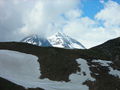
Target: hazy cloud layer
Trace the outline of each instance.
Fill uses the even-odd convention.
[[[20,28],[23,26],[23,20],[22,22],[23,16],[24,14],[30,10],[27,10],[31,8],[30,7],[27,3],[28,2],[23,1],[19,2],[17,2],[17,0],[12,0],[14,1],[8,0],[0,0],[1,1],[0,4],[1,2],[0,9],[0,41],[6,41],[13,40],[17,40],[21,38],[22,38],[19,29]],[[19,1],[21,0],[18,0]]]

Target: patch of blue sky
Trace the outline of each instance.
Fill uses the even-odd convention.
[[[81,8],[83,12],[83,16],[86,16],[92,19],[94,19],[94,17],[100,10],[104,8],[103,2],[102,4],[100,1],[101,0],[81,0],[81,4],[82,2],[81,7]],[[107,2],[109,0],[104,0],[104,2]]]
[[[111,0],[118,3],[119,4],[120,4],[120,0]]]

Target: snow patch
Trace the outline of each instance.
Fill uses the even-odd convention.
[[[120,71],[118,70],[114,70],[114,69],[110,67],[110,69],[109,67],[110,71],[109,74],[114,75],[112,76],[119,77],[120,79]]]
[[[119,77],[120,79],[120,70],[113,69],[110,65],[111,63],[112,65],[112,61],[102,60],[94,60],[91,62],[98,62],[101,66],[105,66],[109,68],[110,71],[108,72],[111,76],[112,75],[116,77]]]
[[[71,43],[72,48],[75,48],[80,49],[81,47],[81,46],[75,43]]]
[[[96,81],[95,80],[91,75],[91,72],[89,68],[89,65],[88,65],[86,60],[80,58],[76,60],[79,65],[79,68],[82,70],[79,72],[77,72],[77,74],[79,78],[76,80],[81,80],[79,82],[83,83],[88,80],[92,81]],[[72,73],[72,75],[73,75],[73,74]]]
[[[96,62],[100,64],[102,66],[107,66],[105,67],[111,66],[109,64],[113,63],[111,61],[101,60],[94,60],[91,62]]]
[[[53,81],[46,78],[47,79],[39,79],[40,75],[41,75],[40,66],[37,60],[39,58],[33,55],[23,53],[15,51],[5,50],[0,50],[0,77],[1,77],[13,82],[26,88],[35,88],[39,87],[44,89],[47,90],[89,90],[89,87],[82,84],[87,80],[89,80],[94,81],[95,79],[91,77],[89,67],[86,60],[82,59],[77,59],[77,61],[80,65],[81,71],[76,73],[72,74],[69,76],[70,82],[63,82]],[[85,73],[86,73],[86,75],[82,74]]]
[[[35,56],[28,54],[26,54],[14,51],[2,50],[0,50],[0,76],[2,77],[6,76],[6,78],[11,79],[12,79],[12,77],[19,80],[34,80],[34,78],[39,78],[40,74],[39,67],[40,67],[38,61],[37,63],[38,58]]]

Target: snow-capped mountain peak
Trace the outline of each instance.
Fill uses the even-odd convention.
[[[74,39],[73,39],[65,34],[60,32],[58,32],[53,35],[49,37],[45,38],[40,37],[37,35],[31,35],[27,37],[20,41],[23,42],[35,45],[40,46],[45,46],[56,47],[63,48],[72,49],[76,48],[81,49],[85,49],[85,47],[79,42]]]
[[[34,35],[31,35],[27,37],[20,41],[24,42],[35,45],[41,45],[41,42],[40,44],[39,39],[37,35],[36,34],[32,34]]]
[[[85,49],[85,47],[79,42],[74,39],[73,39],[65,34],[60,32],[56,33],[52,36],[48,37],[48,41],[50,42],[52,46],[57,47],[59,47],[62,48],[60,47],[65,48],[69,48],[73,49],[74,48]]]

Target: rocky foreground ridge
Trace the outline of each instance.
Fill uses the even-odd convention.
[[[73,83],[70,85],[75,85],[75,83],[78,88],[73,86],[74,90],[80,90],[79,88],[80,88],[79,85],[82,87],[86,86],[85,87],[83,90],[120,90],[120,37],[112,40],[110,40],[98,46],[88,49],[66,49],[51,47],[41,47],[25,43],[13,42],[1,42],[0,45],[0,50],[6,50],[15,51],[27,54],[30,54],[35,56],[38,57],[38,61],[40,65],[39,69],[40,71],[39,79],[42,80],[48,79],[51,81],[60,82],[61,84],[64,83],[69,86],[70,83]],[[29,88],[30,87],[26,88],[24,86],[16,84],[16,83],[11,81],[6,78],[1,77],[0,80],[0,89],[3,90],[28,90],[47,90],[49,89],[39,87]],[[74,77],[74,75],[78,75],[75,77],[77,77],[81,80],[77,81]],[[58,90],[63,87],[62,86],[57,88],[54,90]],[[77,85],[78,82],[82,82],[80,81],[83,80],[83,82]],[[68,90],[72,90],[70,89],[65,89]],[[86,68],[86,70],[83,69]],[[53,83],[52,87],[54,85]]]

